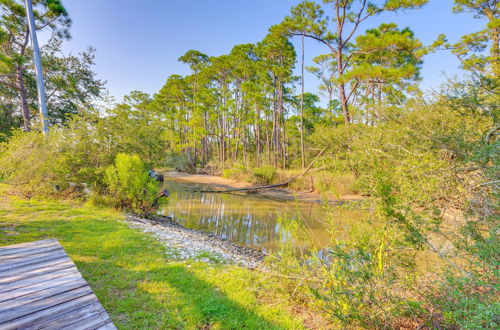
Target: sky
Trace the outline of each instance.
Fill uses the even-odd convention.
[[[264,38],[270,26],[277,24],[289,13],[290,8],[300,2],[295,0],[111,0],[62,0],[74,22],[71,29],[72,39],[64,43],[63,51],[74,54],[86,50],[89,45],[97,49],[95,70],[99,78],[107,82],[106,86],[110,94],[118,101],[132,90],[139,90],[152,94],[158,92],[170,74],[189,74],[188,66],[178,62],[178,58],[190,49],[195,49],[214,57],[228,53],[235,44],[256,43]],[[426,7],[397,14],[387,13],[366,21],[358,31],[362,32],[385,22],[395,22],[402,28],[409,26],[424,44],[431,44],[440,33],[445,33],[449,41],[456,41],[464,34],[480,30],[485,24],[468,14],[452,14],[453,0],[430,0]],[[449,77],[463,74],[456,59],[446,50],[424,57],[422,89],[429,90],[436,88]],[[305,40],[306,65],[310,65],[312,57],[327,53],[326,47],[313,40]],[[305,91],[316,92],[319,82],[309,73],[305,78]],[[300,39],[296,38],[293,42],[298,52]],[[300,63],[296,64],[295,74],[299,75]],[[47,36],[41,35],[40,40],[46,40]],[[326,15],[332,16],[327,10]]]

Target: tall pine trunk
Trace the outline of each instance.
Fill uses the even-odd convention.
[[[17,81],[19,92],[22,116],[23,116],[23,123],[25,131],[31,131],[31,119],[27,99],[27,92],[25,84],[23,72],[25,72],[21,66],[16,66],[16,71]]]
[[[339,84],[340,99],[344,120],[345,124],[350,124],[351,119],[350,116],[348,102],[345,89],[345,83],[341,82]],[[343,74],[342,47],[340,41],[339,43],[337,55],[337,69],[338,77],[341,78]]]
[[[303,170],[305,167],[305,153],[304,132],[304,53],[305,55],[304,48],[304,36],[302,36],[302,40],[301,47],[302,45],[301,64],[301,96],[300,109],[301,115],[300,113],[301,123],[301,164]]]

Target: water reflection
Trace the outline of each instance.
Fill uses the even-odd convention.
[[[321,249],[330,242],[330,234],[327,229],[327,213],[319,204],[301,203],[290,201],[281,201],[249,195],[202,193],[193,192],[185,187],[190,184],[167,178],[164,183],[166,189],[170,190],[169,203],[161,210],[161,214],[172,217],[175,221],[189,228],[203,231],[238,244],[267,251],[274,251],[287,244],[298,251],[314,247]],[[348,225],[366,215],[364,211],[343,211],[335,220],[335,236],[341,237],[346,232]]]

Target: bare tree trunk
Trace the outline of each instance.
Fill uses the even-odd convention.
[[[274,167],[277,167],[277,158],[276,154],[278,150],[277,143],[278,145],[278,120],[277,122],[278,115],[278,111],[277,90],[277,85],[276,80],[277,79],[273,78],[274,82],[273,101],[273,120],[272,135],[271,139],[272,139],[273,158],[272,163]]]
[[[301,100],[300,104],[301,120],[301,165],[302,169],[304,169],[306,160],[305,159],[305,154],[304,133],[304,36],[302,36],[301,44],[302,48],[301,63]]]
[[[346,95],[345,88],[345,84],[340,82],[339,86],[340,96],[341,105],[345,124],[350,124],[351,120],[349,111],[348,102]],[[339,77],[341,74],[342,69],[339,69]]]
[[[329,109],[332,116],[333,118],[333,107],[332,103],[333,95],[332,96],[333,92],[330,88],[328,91],[328,109]]]
[[[343,57],[344,43],[342,35],[345,23],[345,6],[344,9],[344,16],[341,18],[339,15],[340,5],[348,6],[346,3],[342,3],[338,0],[336,1],[337,19],[337,34],[338,32],[337,41],[337,50],[336,54],[337,62],[337,74],[339,79],[341,79],[343,75],[344,67]],[[345,124],[350,124],[351,119],[350,116],[347,96],[346,95],[345,83],[340,81],[339,85],[340,99],[344,120]]]
[[[498,27],[494,29],[493,28],[491,39],[492,37],[492,44],[490,52],[490,54],[492,58],[492,67],[493,77],[499,77],[500,75],[500,50],[499,46],[500,32],[500,28]]]
[[[255,107],[256,109],[256,113],[257,115],[256,120],[255,135],[256,143],[257,163],[257,167],[260,167],[260,156],[261,152],[260,131],[260,109],[257,108],[259,107]]]
[[[282,129],[283,107],[283,91],[281,81],[277,81],[277,92],[278,90],[277,97],[276,128],[276,140],[275,167],[278,168],[278,160],[282,153]]]
[[[271,139],[269,129],[269,122],[270,118],[267,118],[265,125],[266,129],[266,145],[267,149],[268,163],[271,164]]]
[[[243,151],[242,149],[243,156],[243,160],[246,167],[247,165],[247,133],[247,129],[245,126],[243,133]]]
[[[222,163],[225,163],[226,158],[225,155],[225,129],[224,116],[225,115],[221,114],[220,123],[220,130],[221,128],[220,135],[220,159]]]
[[[21,111],[23,116],[23,122],[25,131],[30,131],[31,129],[31,119],[28,105],[27,100],[27,92],[26,88],[23,74],[23,70],[20,66],[16,66],[17,84],[18,84],[21,107]]]
[[[282,140],[282,168],[285,169],[286,169],[286,160],[287,162],[286,153],[286,133],[285,129],[284,120],[283,121],[283,126],[282,124],[283,129]]]

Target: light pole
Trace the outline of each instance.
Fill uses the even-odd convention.
[[[41,58],[37,39],[35,22],[31,0],[25,0],[25,5],[26,9],[32,48],[35,67],[36,80],[37,86],[38,102],[43,133],[46,134],[49,132],[49,128],[48,115],[46,105],[46,98],[43,75],[42,74],[42,69]]]

